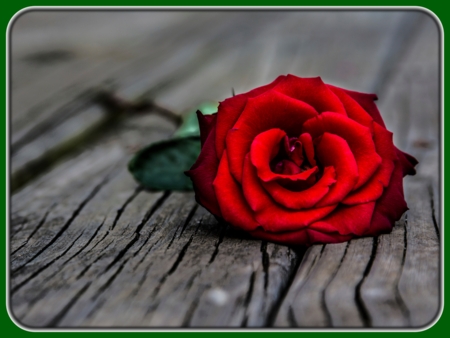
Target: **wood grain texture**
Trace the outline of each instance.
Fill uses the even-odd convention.
[[[325,301],[330,317],[331,326],[336,327],[362,327],[368,322],[364,312],[364,308],[361,305],[360,287],[373,253],[374,239],[370,238],[351,240],[339,268],[325,290]]]
[[[432,210],[430,204],[424,203],[423,196],[427,196],[428,188],[428,181],[411,180],[406,187],[406,193],[410,207],[408,215],[405,240],[407,241],[407,248],[401,277],[398,286],[400,294],[407,308],[412,326],[419,327],[427,325],[436,318],[442,305],[440,302],[441,297],[440,292],[440,277],[441,273],[439,261],[440,251],[440,240],[432,219]]]
[[[16,22],[12,44],[12,173],[27,170],[29,177],[11,198],[10,245],[10,308],[20,323],[30,327],[335,327],[420,327],[432,321],[439,309],[440,255],[439,104],[438,33],[434,20],[421,12],[340,12],[302,11],[206,12],[114,12],[40,13],[31,13]],[[221,100],[231,95],[231,87],[239,94],[287,72],[306,77],[321,75],[325,82],[362,92],[379,91],[379,107],[397,146],[419,158],[418,176],[405,179],[405,194],[410,209],[389,234],[331,245],[316,245],[306,250],[255,240],[220,223],[196,203],[192,192],[151,192],[140,189],[126,170],[126,163],[137,149],[152,142],[170,137],[176,127],[171,119],[162,117],[152,102],[179,114],[205,100]],[[98,100],[99,92],[120,99],[111,107]],[[147,103],[139,114],[129,109],[135,103]]]
[[[366,312],[368,326],[383,327],[399,326],[402,327],[410,326],[407,310],[404,305],[403,300],[398,293],[398,281],[402,272],[405,247],[404,236],[405,238],[404,219],[403,222],[398,222],[389,235],[384,235],[380,236],[374,240],[374,256],[369,268],[367,275],[364,279],[360,290],[361,302]]]
[[[385,87],[382,91],[385,95],[380,97],[379,107],[388,129],[394,132],[394,142],[399,148],[416,156],[419,161],[417,176],[405,178],[406,199],[411,210],[396,224],[391,234],[372,239],[351,240],[344,259],[341,255],[335,255],[335,265],[342,260],[337,272],[325,267],[329,276],[335,276],[328,284],[318,283],[319,287],[313,292],[316,300],[315,306],[301,300],[302,291],[294,287],[306,277],[298,273],[281,307],[275,325],[309,327],[311,319],[300,320],[314,308],[317,326],[356,327],[391,327],[424,326],[435,317],[440,305],[439,286],[439,241],[437,237],[439,206],[439,101],[438,34],[435,22],[429,17],[416,15],[409,18],[418,25],[403,51],[398,48],[390,49],[402,54],[389,56],[398,62],[392,74],[384,74],[384,84],[377,76],[372,88]],[[426,226],[416,226],[412,231],[423,231],[419,237],[430,238],[430,252],[424,253],[434,262],[427,266],[429,274],[427,278],[419,274],[415,276],[416,281],[409,284],[408,292],[400,291],[411,276],[413,269],[418,274],[420,264],[423,264],[420,245],[415,241],[410,247],[408,240],[412,235],[407,233],[412,225],[407,219],[416,212],[429,221]],[[418,302],[421,297],[413,297],[411,293],[411,284],[417,285],[416,293],[420,284],[423,288],[427,306],[422,310]],[[408,189],[409,182],[420,182],[412,184],[422,188],[421,194],[411,194]],[[405,37],[405,32],[400,29],[392,37],[388,45],[399,43],[395,38]],[[316,246],[307,250],[307,260],[311,254],[318,259],[320,255]],[[405,16],[401,21],[405,29],[412,26]],[[317,306],[321,295],[325,295],[322,307]],[[411,266],[417,263],[418,271]],[[407,258],[411,261],[405,269]],[[420,204],[421,208],[411,207]],[[307,297],[313,297],[310,292]],[[294,296],[299,298],[294,302]]]
[[[72,206],[65,203],[59,208],[75,208],[76,218],[56,234],[50,233],[46,243],[37,243],[31,255],[20,255],[21,249],[13,256],[11,289],[14,315],[24,324],[30,326],[187,326],[264,326],[269,313],[277,301],[295,265],[298,255],[288,247],[248,239],[220,225],[202,208],[198,209],[191,193],[149,193],[136,190],[136,185],[124,169],[95,190],[84,187],[78,188],[88,196],[80,194],[81,204]],[[41,227],[50,232],[50,221],[56,223],[57,211],[52,209]]]
[[[209,59],[227,47],[216,38],[229,29],[244,13],[231,13],[227,18],[213,12],[196,13],[184,15],[178,12],[154,12],[115,14],[110,18],[107,13],[75,13],[67,26],[76,25],[77,18],[89,27],[97,25],[103,29],[91,36],[82,28],[75,32],[69,29],[62,30],[57,41],[67,38],[60,48],[67,48],[76,61],[70,62],[36,62],[36,54],[51,53],[55,42],[45,34],[52,28],[56,30],[68,12],[28,12],[18,19],[12,31],[12,52],[14,59],[12,70],[12,83],[19,82],[18,89],[13,91],[11,102],[12,122],[12,170],[14,186],[19,186],[42,167],[46,167],[83,140],[105,128],[116,111],[97,106],[99,93],[107,92],[126,100],[144,100],[150,103],[156,93],[187,76],[191,75]],[[26,45],[31,33],[40,39],[48,50],[40,51],[33,43]],[[118,26],[133,20],[139,21],[130,26],[123,35],[115,33]],[[20,84],[30,62],[33,68],[44,69],[42,74],[38,71],[28,71],[27,79],[32,76],[26,84]],[[27,22],[47,20],[56,24],[39,28]],[[89,44],[97,45],[99,56],[88,50]],[[161,16],[170,22],[161,24]],[[87,45],[79,45],[84,37]],[[205,31],[204,26],[212,27]],[[257,25],[249,27],[257,29]]]
[[[315,249],[314,258],[308,256],[309,260],[313,259],[313,263],[302,264],[295,277],[295,287],[291,287],[285,298],[283,307],[287,309],[287,313],[279,312],[281,322],[283,317],[287,316],[294,326],[309,327],[324,327],[331,326],[331,321],[329,312],[326,307],[324,291],[340,267],[341,263],[345,256],[348,243],[340,243],[332,245],[322,245],[321,250]],[[318,248],[321,246],[314,246]]]

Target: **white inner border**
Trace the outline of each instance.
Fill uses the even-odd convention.
[[[94,6],[90,7],[82,6],[29,6],[15,13],[8,23],[6,35],[6,118],[6,160],[7,166],[6,175],[7,199],[6,237],[7,241],[6,246],[6,288],[7,312],[13,323],[23,330],[31,332],[147,332],[183,332],[187,331],[194,332],[418,332],[426,330],[431,327],[441,318],[444,306],[444,226],[444,217],[443,213],[444,199],[444,167],[444,144],[443,140],[444,130],[444,35],[442,23],[435,13],[426,8],[417,6],[395,6],[391,7],[381,6],[291,6],[274,7],[270,6],[245,6],[241,7],[231,6],[160,6]],[[9,275],[9,263],[10,253],[9,242],[10,236],[9,232],[10,210],[10,165],[9,161],[10,155],[9,119],[10,111],[10,104],[9,100],[10,92],[10,68],[9,49],[12,25],[19,16],[30,11],[50,11],[54,10],[65,11],[75,10],[96,11],[137,11],[141,10],[150,11],[155,10],[159,11],[206,10],[225,10],[223,9],[235,11],[257,10],[270,11],[305,10],[328,11],[332,10],[343,11],[353,10],[364,11],[380,10],[391,11],[421,11],[434,19],[440,31],[439,39],[440,43],[440,100],[440,156],[439,160],[440,178],[440,201],[439,206],[440,224],[439,228],[440,232],[440,260],[441,264],[440,271],[440,291],[441,299],[439,313],[428,326],[417,328],[370,328],[360,329],[346,328],[342,329],[336,328],[319,328],[315,329],[289,328],[203,328],[129,328],[116,328],[112,329],[102,328],[73,328],[68,329],[48,328],[29,328],[24,326],[15,319],[10,308]]]

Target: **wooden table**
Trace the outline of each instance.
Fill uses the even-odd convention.
[[[356,327],[423,327],[435,319],[440,310],[440,109],[439,28],[432,17],[420,11],[188,11],[170,12],[156,11],[36,11],[23,13],[13,24],[11,36],[10,133],[11,196],[10,201],[10,310],[21,325],[35,327],[275,327],[279,328]],[[419,159],[418,175],[405,178],[405,192],[409,210],[396,224],[391,234],[330,245],[315,245],[306,250],[243,237],[217,222],[206,210],[196,204],[192,192],[150,192],[140,189],[125,167],[135,151],[148,143],[170,137],[177,126],[164,114],[167,110],[180,114],[206,100],[222,100],[231,95],[231,88],[239,93],[267,83],[287,72],[303,77],[320,76],[326,82],[357,91],[378,93],[378,105],[389,130],[394,131],[396,145]]]

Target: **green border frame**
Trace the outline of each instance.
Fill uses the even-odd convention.
[[[118,1],[99,1],[93,2],[84,0],[68,1],[63,5],[60,1],[42,1],[38,4],[28,0],[18,0],[3,5],[0,14],[2,24],[4,28],[2,61],[4,66],[2,69],[3,81],[1,85],[5,94],[0,101],[5,109],[5,115],[0,120],[0,129],[4,132],[4,136],[1,140],[2,158],[3,164],[0,169],[4,179],[1,183],[4,192],[3,196],[5,208],[0,209],[0,217],[5,223],[5,230],[1,232],[1,240],[6,243],[6,229],[8,225],[9,211],[7,207],[9,198],[7,169],[8,163],[8,151],[9,143],[7,137],[8,133],[7,118],[8,110],[6,106],[7,82],[7,64],[6,53],[8,25],[11,19],[18,11],[31,6],[154,6],[187,6],[179,1],[130,1],[125,4]],[[450,95],[450,91],[445,84],[445,75],[449,72],[445,65],[445,60],[448,56],[449,46],[449,37],[445,34],[445,30],[450,20],[450,7],[443,4],[438,0],[418,1],[410,2],[402,0],[394,3],[390,1],[372,1],[368,4],[362,6],[360,1],[319,1],[279,1],[276,5],[277,7],[290,6],[356,6],[362,7],[383,6],[389,7],[394,6],[413,6],[422,7],[431,11],[440,19],[444,33],[443,66],[442,71],[444,87],[442,105],[443,111],[445,107],[445,96]],[[57,334],[62,333],[73,335],[112,334],[124,336],[129,332],[100,332],[96,331],[84,332],[28,332],[19,327],[10,319],[7,309],[7,288],[6,280],[7,276],[6,265],[7,254],[5,250],[1,250],[0,259],[3,276],[0,281],[0,289],[3,290],[1,300],[3,305],[0,320],[2,331],[9,336],[22,337],[33,335]],[[428,337],[435,335],[443,334],[447,331],[449,315],[445,308],[445,304],[450,300],[444,288],[449,283],[445,279],[445,272],[448,268],[448,253],[444,253],[444,262],[443,266],[444,282],[443,289],[444,293],[444,308],[440,319],[431,327],[416,334]],[[343,336],[349,333],[389,334],[387,335],[413,333],[396,331],[388,332],[353,332],[349,330],[345,332],[293,332],[268,331],[248,332],[213,332],[218,335],[234,334],[251,336],[262,335],[292,335],[300,333],[304,335],[323,335],[331,333]],[[448,161],[446,146],[447,140],[445,136],[445,130],[450,130],[448,126],[450,122],[443,119],[445,112],[442,111],[442,135],[441,145],[443,149],[441,153],[442,195],[443,199],[441,203],[442,217],[448,204],[445,197],[446,186],[445,175],[445,168]],[[241,1],[227,1],[214,4],[197,0],[195,6],[271,6],[269,2],[246,1],[244,5]],[[211,334],[206,330],[199,332],[186,331],[180,332],[162,332],[149,330],[136,333],[162,336],[186,334],[190,335]],[[449,234],[444,234],[443,242],[448,241]],[[441,228],[445,227],[442,221]]]

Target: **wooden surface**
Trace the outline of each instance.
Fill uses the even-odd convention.
[[[187,12],[59,12],[26,12],[14,22],[11,35],[11,142],[10,309],[16,320],[27,327],[423,327],[435,319],[440,307],[440,279],[439,78],[439,31],[433,19],[422,12],[369,11]],[[304,77],[320,75],[325,82],[359,91],[378,93],[379,107],[397,146],[419,158],[418,175],[405,179],[405,193],[409,208],[390,234],[331,245],[316,245],[306,250],[251,239],[218,222],[205,210],[196,204],[192,192],[150,192],[140,189],[127,171],[126,164],[136,150],[149,143],[170,137],[176,128],[173,117],[163,114],[167,110],[179,115],[205,100],[222,100],[231,95],[231,87],[238,93],[272,81],[277,75],[289,73]]]

